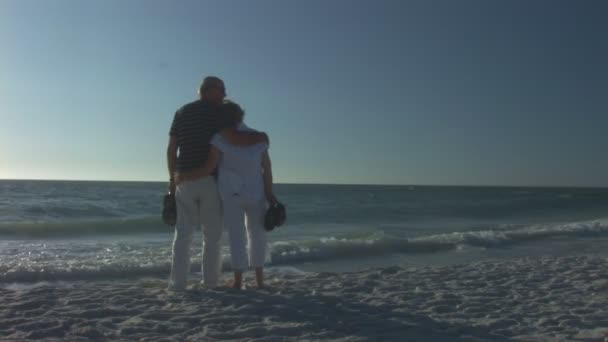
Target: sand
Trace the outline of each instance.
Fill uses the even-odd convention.
[[[164,281],[159,279],[23,284],[3,284],[0,290],[0,340],[121,341],[317,341],[322,340],[363,341],[602,341],[608,332],[608,258],[582,257],[519,259],[507,261],[490,261],[456,266],[409,268],[394,267],[351,273],[295,273],[275,272],[268,277],[269,288],[262,290],[205,289],[193,281],[190,289],[182,294],[166,291]]]

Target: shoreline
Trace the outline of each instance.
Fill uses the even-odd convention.
[[[206,289],[195,283],[184,294],[166,291],[166,280],[142,279],[105,281],[47,282],[32,285],[0,284],[0,340],[152,340],[156,341],[185,340],[300,341],[305,340],[382,341],[505,341],[509,340],[582,341],[600,341],[608,331],[608,258],[589,256],[550,258],[524,258],[502,261],[486,261],[448,266],[392,267],[345,273],[270,274],[267,279],[268,289],[233,290],[228,288]]]

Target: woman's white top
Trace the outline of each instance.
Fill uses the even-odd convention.
[[[263,157],[268,148],[268,144],[262,143],[250,146],[239,146],[230,144],[218,133],[212,139],[210,143],[223,153],[218,166],[218,186],[221,196],[240,196],[244,199],[253,200],[260,200],[265,197],[264,190],[263,170],[262,165]],[[237,129],[246,132],[257,132],[241,123]]]

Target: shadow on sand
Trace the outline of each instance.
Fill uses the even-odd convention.
[[[206,329],[207,337],[222,339],[249,339],[272,340],[270,334],[277,338],[309,339],[313,340],[340,339],[371,341],[507,341],[507,337],[495,334],[481,327],[437,321],[423,314],[403,312],[397,305],[377,305],[351,301],[341,297],[323,294],[313,291],[271,288],[260,290],[235,290],[226,288],[219,290],[190,290],[180,295],[182,301],[205,301],[214,300],[219,305],[230,309],[222,311],[221,316],[234,314],[237,321],[247,317],[252,317],[281,328],[277,329],[239,329],[237,325],[230,331],[217,331]],[[181,300],[174,296],[174,300]]]

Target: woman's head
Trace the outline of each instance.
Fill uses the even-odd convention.
[[[227,100],[222,104],[222,114],[226,116],[231,124],[235,126],[242,123],[245,113],[241,106],[234,102]]]

